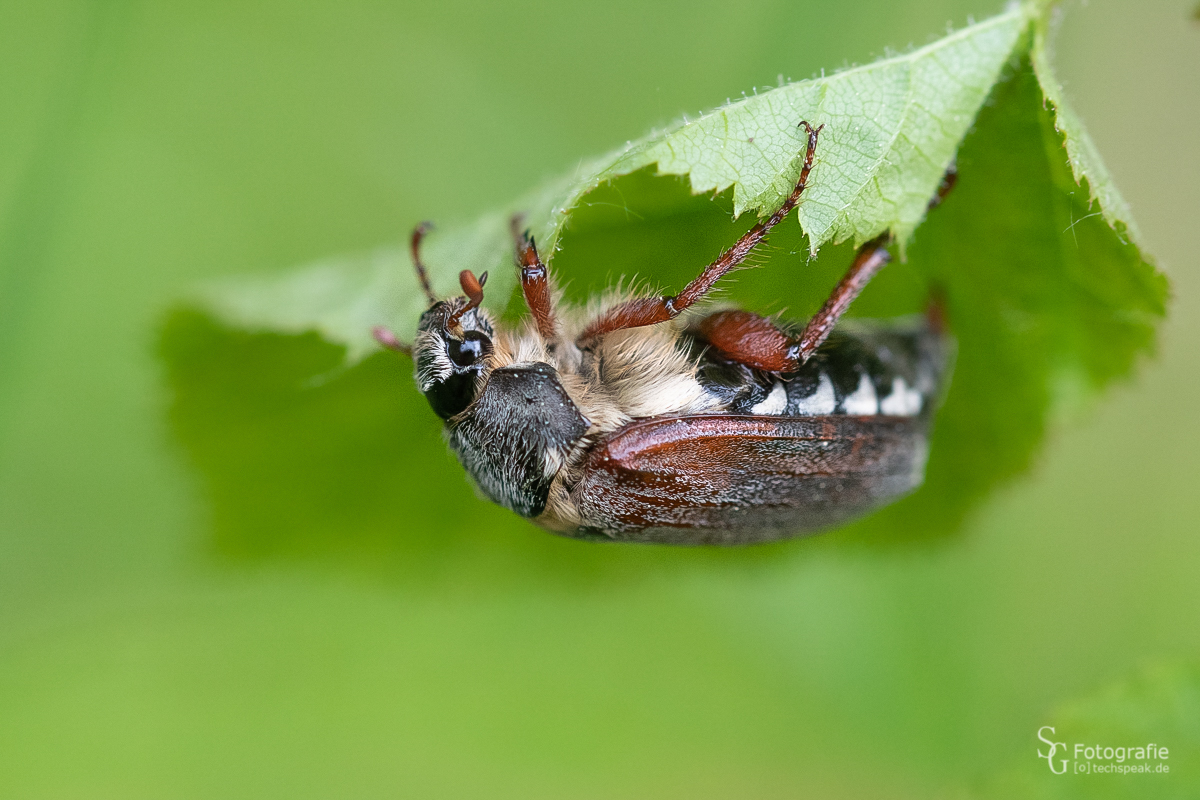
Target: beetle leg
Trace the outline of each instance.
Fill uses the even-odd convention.
[[[726,310],[707,315],[694,326],[692,333],[727,359],[757,369],[774,372],[792,372],[797,366],[789,356],[788,350],[791,343],[788,335],[767,318],[751,312],[736,310]]]
[[[654,298],[634,299],[616,306],[589,324],[578,340],[584,342],[615,331],[660,323],[675,318],[686,309],[702,299],[713,287],[719,279],[741,264],[758,244],[762,242],[773,227],[784,219],[795,207],[806,186],[813,163],[818,136],[824,125],[814,128],[806,121],[800,123],[807,131],[807,144],[799,178],[792,193],[769,219],[756,225],[708,266],[677,295]]]
[[[793,340],[770,320],[757,314],[737,310],[716,312],[704,318],[695,326],[694,333],[726,358],[753,368],[773,372],[793,372],[805,363],[828,336],[837,321],[869,281],[891,259],[886,249],[889,238],[884,234],[869,242],[860,249],[853,263],[822,308],[809,322],[799,337]]]
[[[520,226],[522,219],[521,215],[515,215],[511,220],[510,225],[515,245],[516,260],[521,270],[521,286],[526,303],[533,317],[540,335],[544,341],[549,342],[556,338],[557,330],[547,266],[542,262],[537,252],[535,243],[528,230],[522,231]]]
[[[789,346],[788,354],[798,365],[805,363],[828,336],[837,321],[874,275],[890,261],[891,257],[886,248],[891,238],[887,233],[868,242],[861,247],[849,269],[820,310],[809,321],[798,339]]]
[[[775,372],[791,372],[806,362],[826,339],[837,321],[870,280],[891,258],[885,248],[891,239],[885,234],[866,243],[859,251],[850,268],[822,308],[809,322],[799,338],[791,340],[769,320],[758,315],[742,311],[724,311],[707,316],[696,325],[695,334],[728,359],[758,369]],[[947,170],[928,206],[929,210],[937,207],[956,185],[957,168],[952,164]],[[944,301],[932,302],[929,312],[931,324],[944,325]]]
[[[420,257],[420,246],[424,237],[434,226],[429,222],[421,222],[413,230],[410,240],[410,250],[412,262],[419,282],[424,293],[432,306],[437,303],[438,299],[432,289],[427,270]]]
[[[818,313],[809,321],[801,335],[789,348],[789,357],[794,358],[797,366],[806,362],[829,335],[837,321],[874,275],[890,261],[891,257],[886,248],[890,241],[890,235],[885,233],[866,243],[859,250],[853,263]],[[957,179],[957,168],[952,164],[945,173],[934,197],[927,206],[931,210],[939,205],[955,186]]]

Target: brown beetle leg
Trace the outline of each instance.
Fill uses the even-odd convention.
[[[431,304],[436,304],[438,300],[432,289],[427,270],[420,257],[420,248],[423,238],[433,227],[432,223],[426,221],[418,224],[412,232],[410,239],[410,253],[416,275],[423,292]],[[384,326],[380,325],[372,328],[372,337],[384,348],[412,356],[412,346],[401,341],[394,332]]]
[[[789,347],[788,354],[798,365],[805,363],[826,339],[838,320],[875,274],[890,261],[891,257],[886,248],[890,238],[889,234],[884,234],[868,242],[861,247],[849,269],[820,310],[809,321],[798,339]]]
[[[886,249],[889,238],[885,234],[869,242],[860,249],[853,263],[821,309],[809,322],[799,338],[791,339],[768,318],[744,311],[722,311],[707,316],[697,324],[693,333],[728,359],[758,369],[774,372],[789,372],[798,369],[826,339],[837,321],[869,281],[891,259]]]
[[[891,240],[890,235],[885,233],[866,243],[860,248],[852,265],[818,313],[809,321],[801,335],[789,349],[789,356],[793,357],[798,365],[805,363],[826,339],[838,320],[867,284],[892,258],[886,249]],[[952,164],[943,176],[936,193],[927,207],[931,210],[939,205],[954,187],[957,181],[957,168]]]
[[[773,227],[783,220],[795,207],[805,187],[813,164],[818,135],[824,126],[812,127],[807,121],[799,123],[807,130],[807,145],[799,178],[793,191],[783,204],[767,221],[758,223],[706,268],[677,295],[664,297],[635,299],[616,306],[590,324],[578,340],[583,343],[602,335],[620,330],[650,325],[670,320],[703,298],[713,287],[719,279],[742,263],[758,244],[762,242]]]
[[[794,370],[797,366],[789,356],[790,338],[769,319],[751,312],[736,310],[728,310],[710,314],[699,321],[692,332],[727,359],[757,369],[774,372],[786,372]]]
[[[542,262],[537,252],[535,243],[528,230],[522,232],[520,227],[522,219],[522,215],[514,215],[510,224],[515,246],[516,260],[521,270],[521,284],[524,297],[543,340],[548,342],[556,338],[557,331],[547,267]]]
[[[730,360],[758,369],[775,372],[793,371],[806,362],[825,340],[838,320],[870,280],[891,259],[886,249],[891,238],[885,233],[865,244],[859,251],[853,263],[822,308],[809,322],[799,338],[791,340],[769,320],[753,313],[741,311],[717,312],[701,320],[694,331],[696,335]],[[956,167],[950,165],[929,205],[930,210],[938,206],[954,187],[957,179]],[[931,303],[929,314],[932,325],[944,325],[943,302],[936,300]]]

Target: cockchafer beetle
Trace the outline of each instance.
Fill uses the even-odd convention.
[[[374,329],[379,343],[413,355],[419,387],[444,423],[449,445],[485,496],[552,531],[579,538],[682,544],[736,544],[766,541],[813,531],[850,520],[912,491],[923,481],[929,429],[952,350],[938,315],[835,324],[871,278],[890,260],[886,234],[866,243],[819,312],[800,329],[746,311],[693,309],[725,274],[736,268],[797,205],[807,185],[821,129],[802,122],[808,138],[795,190],[770,217],[754,226],[676,295],[611,297],[588,313],[557,302],[549,273],[531,237],[513,220],[516,261],[530,318],[521,331],[504,331],[480,305],[487,275],[460,274],[464,297],[439,300],[432,291],[419,251],[426,224],[413,231],[412,260],[430,306],[420,319],[415,343],[405,346],[387,328]],[[930,206],[936,205],[954,183],[951,169]]]

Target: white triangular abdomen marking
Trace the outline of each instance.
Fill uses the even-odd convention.
[[[890,415],[907,416],[915,415],[920,412],[923,400],[920,391],[908,387],[905,381],[897,376],[893,381],[891,393],[879,403],[879,413]]]
[[[779,415],[786,409],[787,401],[787,394],[785,386],[781,382],[776,382],[767,397],[750,409],[752,414],[761,415]]]
[[[833,385],[828,375],[822,372],[817,390],[811,395],[798,403],[797,414],[802,415],[821,415],[834,413],[836,406],[836,397]]]
[[[873,384],[866,374],[861,374],[858,386],[854,392],[843,399],[843,406],[845,413],[852,415],[873,415],[878,413],[879,406]]]

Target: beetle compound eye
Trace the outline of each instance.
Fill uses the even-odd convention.
[[[463,341],[450,339],[448,345],[448,353],[452,362],[460,367],[469,367],[475,364],[484,357],[489,341],[484,335],[474,331],[468,331]]]

